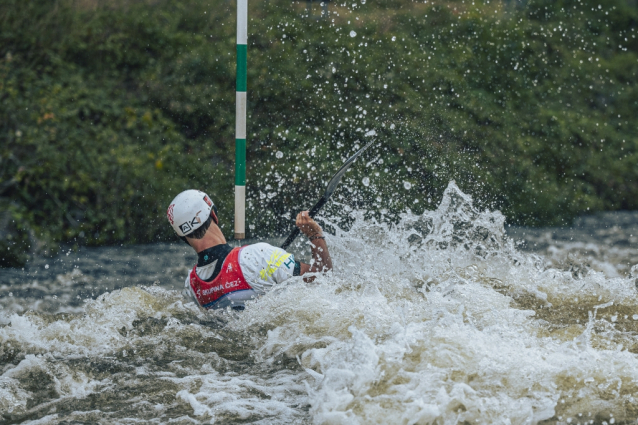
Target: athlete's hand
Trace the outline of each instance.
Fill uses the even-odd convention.
[[[320,226],[314,219],[310,217],[308,211],[302,211],[297,215],[296,220],[296,224],[299,229],[303,233],[308,237],[318,236],[322,236],[322,230]]]

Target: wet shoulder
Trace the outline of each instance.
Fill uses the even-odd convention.
[[[269,286],[273,284],[282,282],[293,275],[295,264],[294,256],[283,249],[273,246],[267,243],[256,243],[242,248],[239,259],[241,268],[245,278],[251,285],[262,286]]]

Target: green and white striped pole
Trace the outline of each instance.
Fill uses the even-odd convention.
[[[246,173],[246,115],[247,99],[246,95],[247,83],[247,0],[237,0],[237,57],[236,80],[236,148],[235,157],[236,161],[235,166],[235,228],[234,235],[235,239],[245,239],[245,195]]]

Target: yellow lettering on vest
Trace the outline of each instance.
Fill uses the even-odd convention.
[[[283,264],[285,260],[291,256],[291,254],[284,252],[286,251],[275,250],[271,255],[270,259],[266,262],[268,266],[260,271],[260,275],[261,279],[266,280],[274,274],[279,267]]]

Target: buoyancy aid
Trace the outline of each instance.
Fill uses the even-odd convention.
[[[240,291],[250,291],[250,297],[254,293],[253,289],[247,282],[241,270],[239,263],[239,254],[242,248],[238,247],[231,250],[224,261],[221,270],[215,279],[209,282],[202,280],[196,273],[197,266],[194,267],[190,274],[190,282],[191,288],[199,304],[203,307],[209,309],[218,307],[221,304],[227,304],[222,302],[230,294],[236,293]]]

